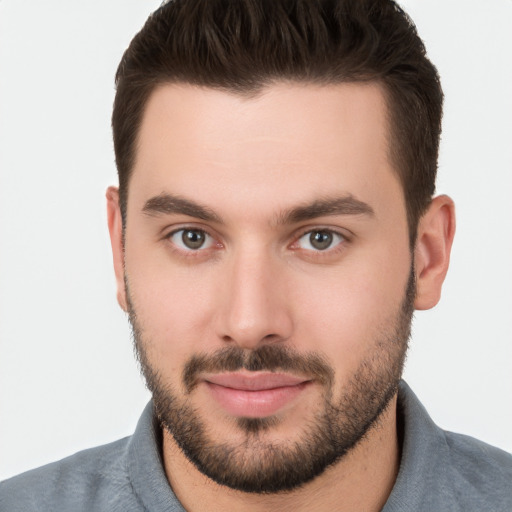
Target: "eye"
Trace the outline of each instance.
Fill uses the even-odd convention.
[[[328,230],[314,230],[308,232],[301,236],[297,242],[298,247],[308,250],[319,251],[325,251],[334,247],[342,243],[345,239],[341,234]]]
[[[213,238],[203,230],[197,229],[184,228],[172,232],[169,236],[169,240],[180,249],[187,251],[197,251],[197,250],[210,248],[214,243]]]

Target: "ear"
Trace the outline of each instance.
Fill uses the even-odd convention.
[[[440,299],[442,286],[448,269],[452,244],[455,232],[455,209],[453,201],[447,196],[443,195],[434,198],[426,212],[419,221],[417,239],[415,248],[416,296],[414,305],[415,309],[422,310],[429,309],[435,306]]]
[[[124,311],[127,311],[127,305],[125,284],[124,277],[124,258],[123,235],[122,217],[119,202],[119,192],[117,187],[110,186],[107,190],[106,194],[107,204],[108,226],[109,230],[113,256],[113,262],[117,285],[117,299],[119,304]]]

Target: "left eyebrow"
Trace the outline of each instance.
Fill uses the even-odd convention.
[[[309,204],[296,207],[282,213],[278,219],[278,224],[291,224],[313,219],[324,216],[351,215],[349,216],[362,215],[373,217],[375,212],[372,207],[366,203],[359,200],[350,195],[340,197],[319,199]]]

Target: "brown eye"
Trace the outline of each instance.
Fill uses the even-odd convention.
[[[197,249],[201,248],[205,241],[205,236],[204,232],[199,231],[195,230],[184,230],[182,234],[182,238],[183,244],[187,247],[191,249]]]
[[[173,232],[169,238],[176,246],[185,251],[194,251],[211,247],[213,245],[213,241],[212,237],[202,230],[198,229],[188,229],[184,228]]]
[[[341,234],[328,230],[315,230],[305,233],[298,241],[299,248],[315,251],[324,251],[332,248],[342,243],[345,239]]]
[[[317,232],[312,232],[309,237],[311,246],[318,250],[324,250],[329,248],[332,243],[333,239],[332,233],[323,231],[319,231]]]

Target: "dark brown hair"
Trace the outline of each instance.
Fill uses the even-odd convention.
[[[112,119],[115,154],[119,177],[121,210],[125,224],[127,193],[130,175],[135,161],[137,137],[145,106],[152,91],[160,84],[181,82],[249,95],[256,94],[272,82],[284,80],[316,84],[375,81],[382,84],[387,98],[390,126],[390,157],[402,184],[406,202],[411,244],[415,239],[417,224],[434,194],[441,123],[443,94],[436,69],[427,58],[425,48],[410,18],[392,0],[170,0],[153,13],[125,51],[116,75],[117,90]]]

